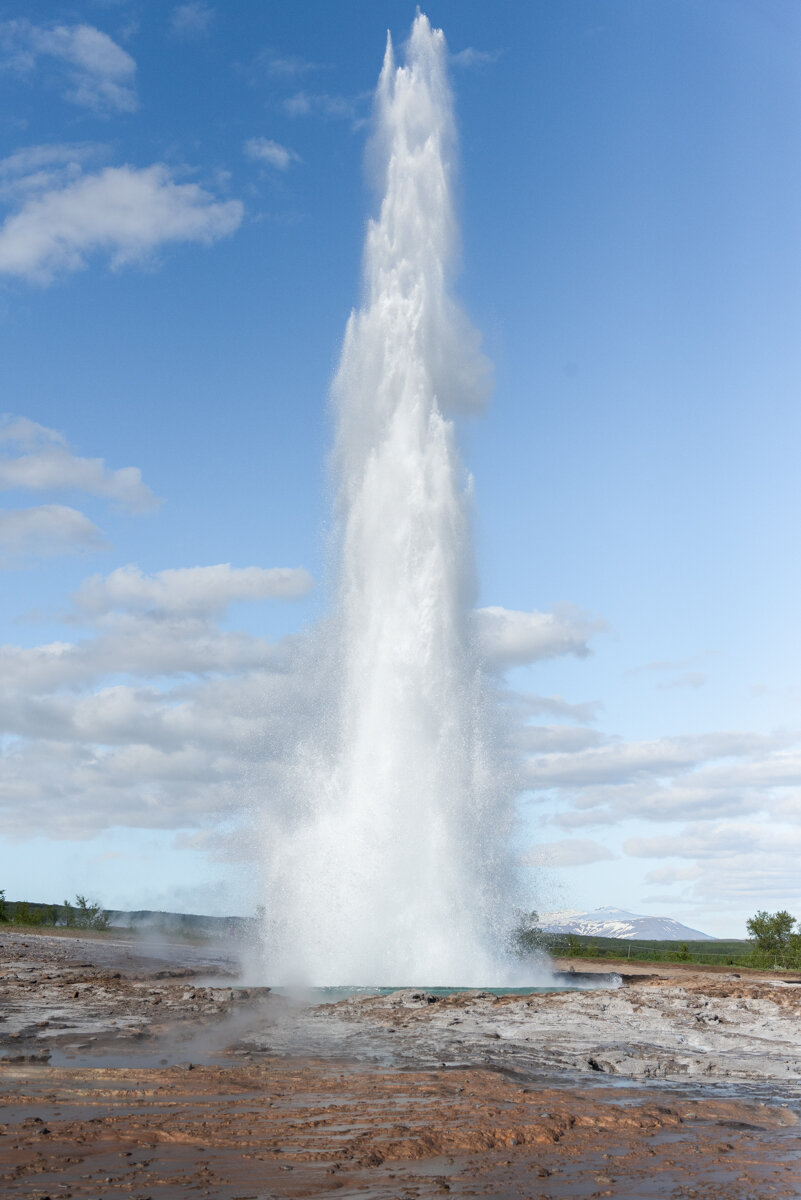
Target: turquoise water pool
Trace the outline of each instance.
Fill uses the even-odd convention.
[[[535,993],[545,993],[578,990],[578,984],[558,983],[548,986],[542,986],[486,988],[454,987],[391,987],[347,986],[306,988],[300,987],[271,987],[271,993],[312,1000],[318,1003],[332,1003],[355,996],[367,996],[384,997],[400,991],[412,994],[417,994],[422,998],[429,996],[441,998],[457,995],[525,996]]]

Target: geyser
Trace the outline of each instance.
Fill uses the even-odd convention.
[[[335,611],[313,637],[306,667],[314,678],[315,720],[296,748],[280,816],[267,832],[267,971],[271,981],[320,985],[491,985],[505,982],[504,939],[514,883],[507,846],[514,796],[497,744],[492,694],[483,675],[472,625],[474,574],[469,511],[470,484],[457,450],[451,413],[479,408],[488,390],[489,366],[479,352],[477,336],[448,292],[459,243],[452,196],[456,139],[443,33],[417,14],[403,65],[397,68],[389,41],[377,91],[371,161],[380,178],[381,210],[366,232],[362,307],[350,316],[332,394],[336,423],[333,463],[335,482]]]

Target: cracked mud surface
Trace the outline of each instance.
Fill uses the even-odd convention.
[[[237,988],[232,965],[212,951],[177,945],[146,950],[114,937],[73,938],[0,932],[0,1193],[3,1197],[164,1200],[200,1195],[222,1200],[331,1196],[411,1198],[437,1195],[560,1198],[575,1197],[796,1197],[801,1195],[801,988],[781,981],[683,969],[628,977],[623,989],[501,997],[476,992],[443,998],[412,990],[312,1007],[257,988]]]

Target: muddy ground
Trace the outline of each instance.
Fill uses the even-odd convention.
[[[0,939],[0,1197],[164,1200],[205,1196],[221,1200],[264,1200],[268,1197],[427,1197],[431,1196],[566,1197],[801,1197],[801,988],[792,976],[755,976],[685,967],[625,969],[623,986],[501,998],[480,991],[445,998],[414,989],[323,1004],[237,985],[236,965],[217,950],[174,944],[144,947],[112,936],[71,938],[6,930]]]

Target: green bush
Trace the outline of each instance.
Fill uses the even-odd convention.
[[[82,894],[76,894],[74,905],[65,899],[62,909],[62,919],[65,926],[73,928],[102,930],[108,928],[109,920],[107,913],[103,910],[99,904],[91,904]]]
[[[761,909],[747,921],[747,928],[753,948],[748,957],[750,965],[766,968],[779,967],[801,969],[801,933],[795,931],[796,920],[787,910],[781,910],[771,914]]]
[[[58,907],[26,901],[13,902],[4,901],[4,914],[0,919],[14,924],[34,927],[44,925],[56,925],[58,917]]]

